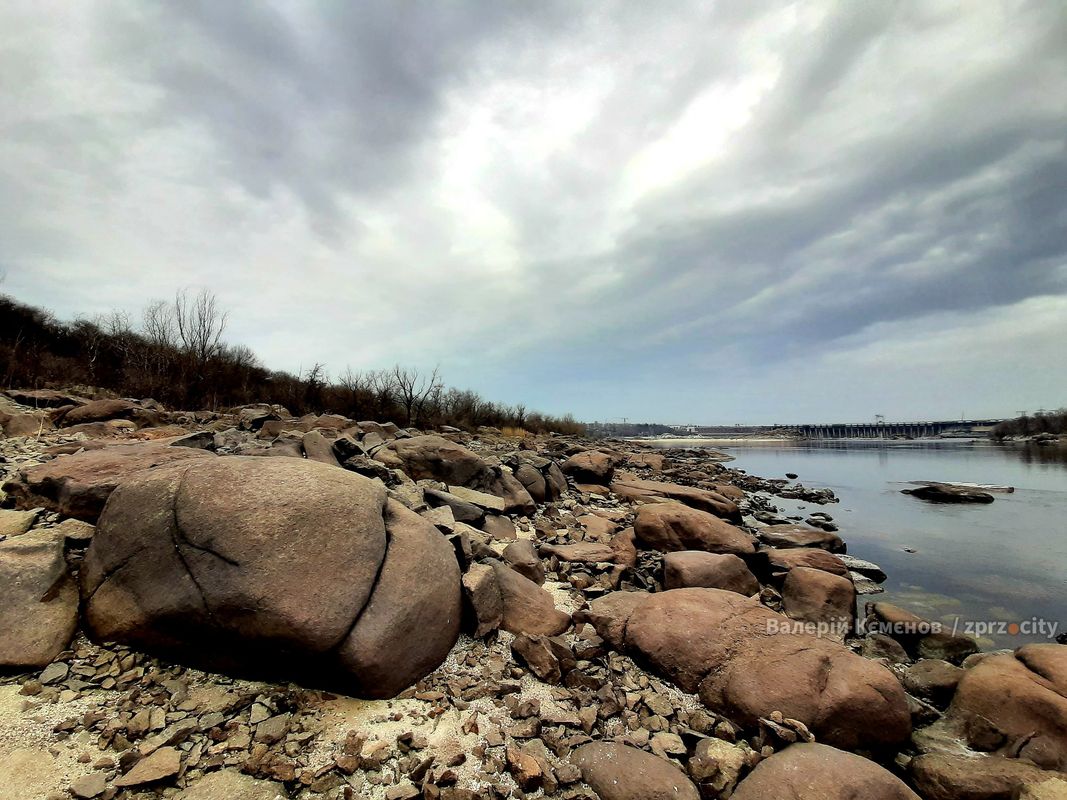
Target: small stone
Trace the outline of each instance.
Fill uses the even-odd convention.
[[[536,758],[524,751],[516,745],[509,745],[506,750],[507,769],[523,791],[533,791],[540,788],[544,777],[540,766]]]
[[[181,756],[180,751],[172,747],[162,747],[135,764],[131,770],[123,775],[114,782],[117,787],[135,786],[150,783],[174,776],[179,772],[181,765],[180,760]]]
[[[63,662],[55,662],[48,665],[42,672],[39,677],[40,683],[44,685],[50,685],[58,683],[66,679],[70,671],[69,665]]]
[[[419,789],[409,782],[390,787],[385,791],[385,800],[416,800],[420,795]]]
[[[256,742],[260,742],[268,744],[273,744],[283,739],[288,731],[291,717],[287,712],[273,717],[261,723],[257,726],[254,738]]]
[[[97,797],[105,791],[106,785],[105,775],[99,772],[95,772],[81,777],[74,781],[70,787],[70,792],[74,797],[86,800]]]

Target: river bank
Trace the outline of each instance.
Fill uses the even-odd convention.
[[[834,489],[771,470],[748,469],[714,451],[559,436],[507,435],[496,429],[424,431],[328,415],[294,418],[275,406],[249,406],[224,413],[180,412],[110,401],[78,405],[81,422],[45,431],[14,418],[13,429],[39,432],[0,439],[4,500],[0,571],[20,591],[1,598],[0,785],[13,796],[203,800],[224,796],[393,800],[558,797],[574,800],[624,800],[637,784],[645,797],[792,796],[817,777],[817,798],[864,796],[955,800],[941,788],[998,739],[983,762],[1003,786],[1036,785],[1067,765],[1067,741],[1055,702],[1037,692],[1039,666],[1014,655],[981,657],[974,639],[876,597],[858,607],[856,593],[886,579],[878,565],[844,554],[852,532]],[[1035,656],[1058,664],[1067,650],[1053,644]]]

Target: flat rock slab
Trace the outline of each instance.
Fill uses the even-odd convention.
[[[704,511],[739,524],[742,520],[740,509],[733,501],[716,492],[665,482],[641,479],[626,473],[619,473],[610,485],[611,491],[620,496],[638,502],[654,502],[658,500],[674,500],[696,509]]]
[[[472,489],[463,486],[449,485],[449,493],[457,497],[461,500],[479,507],[485,510],[497,512],[503,512],[505,508],[505,501],[500,497],[490,494]]]
[[[177,800],[276,800],[287,796],[286,787],[282,784],[267,780],[257,779],[233,769],[224,769],[206,775],[176,795]]]
[[[799,548],[817,548],[825,550],[831,553],[845,553],[845,545],[842,539],[834,533],[798,525],[787,524],[762,527],[757,530],[757,535],[760,541],[771,547],[780,549]]]
[[[174,747],[161,747],[135,764],[129,771],[119,777],[115,782],[116,787],[128,787],[154,783],[177,775],[181,766],[181,752]]]
[[[114,445],[58,457],[46,463],[21,469],[15,478],[4,484],[3,489],[22,508],[40,507],[89,522],[95,522],[111,494],[119,483],[134,475],[158,467],[195,459],[215,459],[214,453],[186,447],[174,447],[156,442],[143,442],[131,444]]]
[[[69,643],[76,629],[78,613],[78,593],[64,557],[64,537],[52,531],[42,530],[23,534],[0,543],[0,667],[41,667],[50,663]]]
[[[6,537],[17,536],[25,533],[31,529],[39,514],[38,510],[20,511],[0,509],[0,537]]]

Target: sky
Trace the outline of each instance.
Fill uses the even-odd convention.
[[[226,340],[250,346],[267,367],[297,371],[322,361],[331,374],[401,364],[442,371],[447,383],[501,401],[590,420],[720,424],[978,418],[1067,405],[1067,6],[1058,2],[587,2],[180,2],[5,0],[0,15],[0,291],[69,319],[121,309],[136,319],[151,300],[207,286],[230,312]]]

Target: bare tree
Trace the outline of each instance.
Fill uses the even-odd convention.
[[[202,289],[194,298],[190,298],[186,289],[177,293],[175,299],[173,321],[182,347],[193,360],[197,367],[202,368],[220,350],[221,338],[227,324],[228,314],[220,309],[216,297],[206,289]]]
[[[206,374],[209,364],[218,356],[222,349],[221,337],[225,329],[228,315],[220,309],[216,298],[208,289],[203,289],[191,299],[186,289],[175,294],[173,322],[184,358],[186,401],[203,402],[207,399],[206,387],[210,385]]]
[[[415,368],[402,368],[397,364],[393,369],[392,373],[399,402],[403,406],[408,427],[420,420],[427,401],[432,397],[439,396],[443,389],[437,366],[429,376],[422,374]]]

